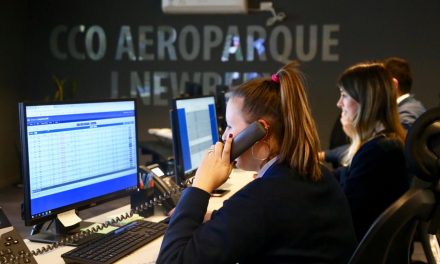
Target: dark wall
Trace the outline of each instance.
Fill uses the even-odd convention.
[[[10,63],[2,59],[1,68],[8,74],[0,75],[2,91],[8,87],[8,80],[14,85],[12,89],[23,89],[22,98],[26,100],[47,100],[53,97],[55,90],[54,78],[64,82],[66,99],[91,99],[117,97],[139,97],[140,115],[140,139],[148,138],[147,128],[169,126],[167,100],[183,91],[186,80],[204,84],[204,94],[212,93],[216,84],[237,84],[249,77],[248,73],[271,74],[289,60],[299,60],[308,80],[309,96],[323,145],[327,146],[331,128],[339,112],[335,105],[338,98],[335,82],[339,74],[347,67],[359,61],[380,59],[389,56],[399,56],[408,60],[412,66],[414,78],[414,93],[428,108],[438,104],[440,90],[434,79],[438,73],[440,57],[440,2],[436,0],[426,0],[421,4],[412,0],[368,1],[302,1],[282,0],[274,1],[275,11],[286,13],[287,19],[272,26],[265,26],[270,13],[252,11],[247,14],[231,15],[166,15],[162,13],[159,0],[133,0],[126,3],[117,0],[99,1],[68,1],[42,0],[28,1],[30,18],[21,20],[12,17],[12,11],[1,18],[14,29],[15,38],[8,43],[2,42],[0,52],[7,53]],[[16,113],[8,116],[9,131],[1,128],[1,141],[16,133]],[[247,49],[247,36],[262,37],[264,50],[258,55],[255,48]],[[2,99],[10,109],[16,109],[16,101],[21,95],[2,92]],[[232,42],[227,36],[239,35],[239,49],[233,54],[225,52]],[[25,45],[29,51],[25,64],[21,62],[22,52]],[[1,163],[6,159],[13,159],[12,164],[17,164],[15,158],[2,154]],[[18,83],[23,82],[23,67],[29,73],[24,85]],[[234,72],[238,73],[237,80],[229,81]],[[8,165],[9,171],[15,172],[16,165]],[[11,9],[18,8],[21,4],[12,4]],[[24,28],[23,21],[28,22]]]
[[[26,1],[20,0],[18,1],[8,1],[2,4],[0,11],[0,32],[2,39],[0,42],[0,111],[2,114],[2,124],[0,127],[0,187],[18,182],[19,175],[18,154],[18,147],[17,103],[21,95],[25,88],[25,83],[26,75],[24,62],[26,50],[27,12]]]

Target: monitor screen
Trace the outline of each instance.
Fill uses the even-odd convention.
[[[219,138],[214,96],[207,96],[203,97],[178,98],[173,100],[171,115],[172,128],[176,174],[176,182],[181,185],[187,179],[193,175],[199,166],[204,154],[211,145],[216,143]]]
[[[24,195],[23,205],[25,225],[31,225],[41,223],[54,218],[59,213],[74,209],[86,208],[100,202],[132,193],[138,186],[138,172],[136,109],[135,99],[87,102],[63,103],[19,103],[20,133]]]

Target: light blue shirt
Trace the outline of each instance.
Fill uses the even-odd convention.
[[[279,156],[276,156],[273,158],[264,165],[258,172],[257,176],[254,178],[259,178],[264,176],[265,173],[277,160],[278,162]]]

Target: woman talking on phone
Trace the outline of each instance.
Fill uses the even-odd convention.
[[[320,145],[314,121],[311,116],[302,76],[295,63],[290,63],[270,77],[254,79],[244,83],[232,91],[226,110],[227,127],[223,136],[225,143],[218,142],[206,153],[196,174],[192,186],[185,189],[175,209],[164,237],[157,263],[336,263],[346,263],[357,245],[347,200],[331,173],[321,166],[318,156]],[[232,170],[230,156],[232,139],[254,121],[258,121],[265,127],[266,135],[236,159],[237,168],[258,172],[256,179],[248,184],[224,202],[223,206],[204,223],[204,219],[211,192],[225,182]]]

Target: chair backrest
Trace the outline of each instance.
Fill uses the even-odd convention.
[[[438,204],[436,197],[440,190],[439,177],[440,179],[440,106],[426,112],[421,116],[415,122],[408,132],[407,139],[405,145],[405,153],[410,171],[415,177],[429,183],[423,187],[414,187],[409,190],[381,214],[372,225],[364,237],[360,242],[349,263],[351,264],[374,263],[410,263],[410,250],[415,231],[421,223],[432,223],[435,218],[440,219],[440,210],[438,210]],[[432,230],[437,229],[438,225],[436,223]]]
[[[410,172],[419,179],[437,185],[440,177],[440,106],[427,111],[416,120],[411,128],[409,129],[405,145],[405,154]]]
[[[398,263],[402,264],[406,263],[410,263],[410,249],[413,235],[419,222],[428,220],[434,208],[436,203],[434,195],[432,191],[428,189],[417,189],[415,188],[408,191],[378,217],[359,244],[349,263],[353,264],[370,263]]]

